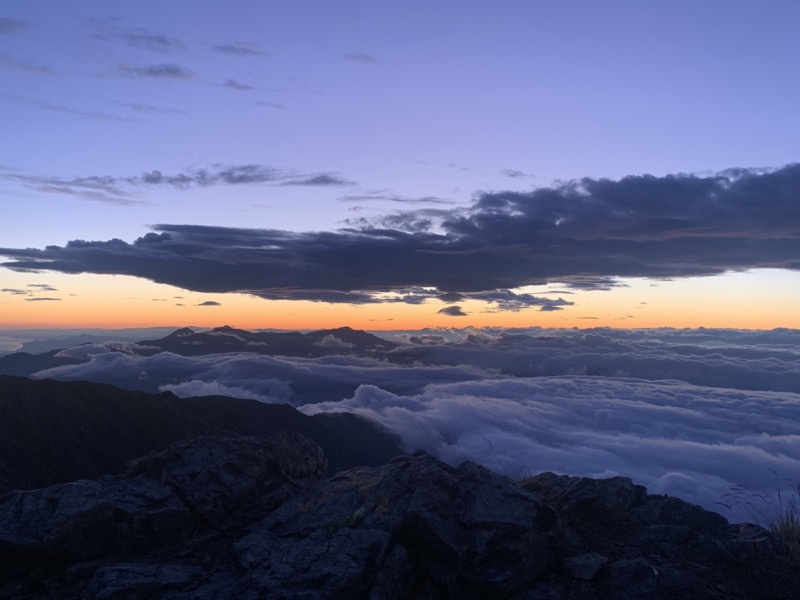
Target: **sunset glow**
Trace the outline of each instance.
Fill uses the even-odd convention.
[[[30,274],[16,274],[8,278],[10,287],[32,281],[47,281],[59,290],[58,300],[32,300],[37,296],[11,296],[2,302],[3,328],[80,328],[92,327],[125,328],[159,326],[215,327],[225,324],[246,329],[326,329],[345,325],[366,330],[405,330],[432,327],[544,327],[684,328],[703,326],[713,328],[770,329],[779,327],[800,328],[800,313],[794,309],[800,304],[800,274],[757,272],[678,281],[629,280],[613,291],[575,292],[564,294],[557,286],[525,289],[531,293],[566,298],[576,304],[557,311],[542,311],[534,308],[516,311],[498,310],[486,302],[467,301],[460,304],[467,316],[455,317],[437,312],[448,305],[433,299],[419,305],[394,304],[341,305],[304,301],[272,301],[241,294],[203,294],[123,276],[80,276],[48,274],[31,278]],[[747,295],[739,292],[746,288],[751,290]]]

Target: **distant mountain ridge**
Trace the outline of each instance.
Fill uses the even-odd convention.
[[[183,356],[199,356],[212,354],[242,352],[280,356],[313,358],[331,355],[344,355],[365,357],[377,355],[395,348],[398,344],[366,332],[348,327],[325,329],[307,333],[293,332],[254,332],[234,328],[226,325],[206,331],[196,331],[187,327],[176,330],[163,338],[124,344],[125,352],[141,356],[150,356],[163,352],[169,352]],[[78,364],[85,361],[64,354],[65,348],[40,353],[16,352],[0,357],[0,375],[12,375],[28,377],[39,371],[68,364]]]
[[[192,356],[228,352],[250,352],[280,356],[317,357],[332,354],[342,354],[363,356],[386,351],[396,347],[395,343],[366,332],[348,327],[321,330],[308,333],[292,332],[254,332],[234,328],[226,325],[207,331],[197,332],[189,328],[178,329],[164,338],[139,342],[140,350],[134,349],[135,353],[146,356],[166,351],[185,356]]]
[[[0,357],[0,375],[19,376],[26,377],[30,376],[39,371],[64,365],[75,364],[80,364],[84,360],[64,356],[59,354],[62,350],[51,350],[38,354],[33,354],[26,352],[17,352]]]
[[[78,381],[33,380],[10,376],[0,377],[0,494],[13,488],[28,489],[121,471],[129,460],[183,439],[204,435],[242,436],[247,435],[264,436],[279,430],[295,431],[315,440],[325,451],[332,469],[337,470],[357,465],[377,465],[400,453],[399,441],[393,434],[367,419],[348,413],[308,416],[285,404],[267,404],[256,401],[214,396],[181,399],[170,393],[152,394],[125,391],[110,385]]]

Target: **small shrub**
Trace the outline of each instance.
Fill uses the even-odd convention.
[[[770,522],[768,528],[773,532],[780,535],[789,548],[795,562],[800,566],[800,482],[794,485],[794,491],[790,500],[784,500],[779,488],[778,495],[781,511],[778,517]]]
[[[795,509],[791,509],[778,517],[769,524],[769,529],[780,536],[788,546],[794,560],[800,566],[800,517]]]
[[[787,545],[795,562],[800,566],[800,484],[786,479],[782,481],[776,472],[772,471],[776,484],[776,490],[774,494],[763,494],[755,492],[747,492],[739,486],[732,488],[731,492],[725,495],[717,504],[723,506],[743,520],[750,521],[763,526],[781,537]],[[785,491],[787,487],[792,491],[788,495]]]
[[[770,494],[766,494],[745,490],[740,486],[733,486],[728,493],[724,494],[720,500],[714,503],[727,509],[728,516],[738,522],[751,522],[766,527],[774,520],[778,514],[782,514],[783,510],[777,510],[776,506],[782,507],[782,503]]]

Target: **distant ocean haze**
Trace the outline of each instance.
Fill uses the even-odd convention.
[[[3,354],[20,351],[24,342],[29,341],[24,338],[15,338],[10,336],[4,335],[0,335],[0,354]]]
[[[24,329],[17,330],[9,329],[0,329],[0,355],[22,351],[34,354],[56,349],[62,349],[84,343],[101,343],[114,340],[123,341],[136,341],[166,335],[175,329],[167,326],[167,328],[109,329],[88,328],[84,329],[64,329],[60,328]]]

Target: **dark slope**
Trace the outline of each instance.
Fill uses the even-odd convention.
[[[64,365],[79,364],[85,360],[58,356],[57,355],[61,350],[53,350],[39,354],[32,354],[28,352],[19,352],[10,354],[0,357],[0,375],[11,375],[27,377],[39,371]]]
[[[61,382],[50,380],[33,380],[10,376],[0,376],[0,492],[15,488],[28,489],[121,471],[128,460],[165,447],[175,441],[200,435],[266,435],[286,428],[314,439],[328,455],[332,471],[359,465],[378,465],[400,452],[398,440],[376,424],[354,415],[321,416],[309,417],[286,405],[269,405],[255,401],[220,397],[208,397],[181,399],[169,393],[155,395],[124,391],[109,385],[81,382]]]

